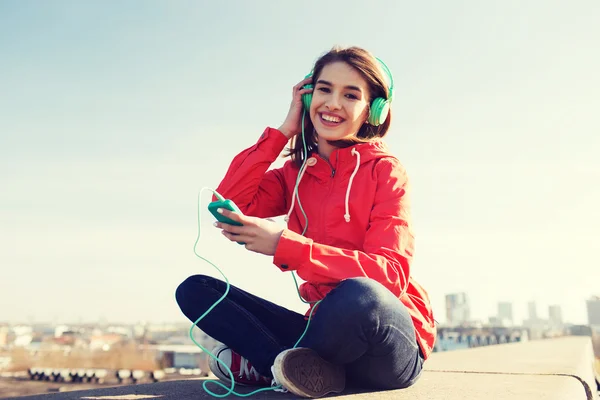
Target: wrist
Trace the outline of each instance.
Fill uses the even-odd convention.
[[[274,236],[275,240],[274,241],[274,245],[271,254],[268,255],[274,256],[277,250],[277,248],[281,239],[281,237],[284,231],[283,227],[282,229],[281,229],[277,232],[275,232]]]
[[[278,129],[281,133],[289,139],[290,139],[294,136],[296,136],[291,132],[292,131],[285,126],[283,125],[278,128]]]

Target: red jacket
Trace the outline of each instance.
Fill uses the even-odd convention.
[[[301,208],[296,200],[292,209],[292,199],[299,168],[289,159],[282,168],[268,170],[289,141],[279,130],[267,128],[256,144],[243,151],[235,157],[217,191],[226,198],[233,200],[244,214],[264,218],[286,215],[290,212],[288,224],[281,237],[272,262],[283,271],[295,270],[305,282],[300,287],[301,296],[307,301],[313,302],[321,299],[343,279],[355,277],[369,277],[381,283],[397,296],[407,308],[414,324],[417,338],[426,359],[431,354],[435,339],[436,331],[428,294],[409,274],[414,246],[414,239],[409,215],[408,180],[405,170],[397,159],[390,154],[382,140],[334,150],[328,161],[315,154],[307,161],[298,190]],[[300,235],[306,225],[301,206],[308,218],[308,227],[305,236]]]

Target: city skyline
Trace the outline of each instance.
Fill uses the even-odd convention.
[[[443,317],[435,317],[439,321],[443,321],[447,324],[460,324],[466,322],[478,322],[486,324],[491,319],[496,319],[500,322],[510,321],[510,325],[523,325],[528,322],[537,321],[545,321],[551,324],[562,325],[571,324],[576,325],[580,324],[587,325],[593,325],[592,321],[591,312],[599,320],[596,324],[600,325],[600,296],[590,296],[582,302],[589,318],[584,321],[575,322],[567,320],[563,317],[563,306],[560,304],[540,304],[534,300],[528,302],[521,307],[526,310],[523,318],[514,319],[515,310],[520,308],[512,302],[500,300],[496,302],[497,307],[495,313],[482,317],[472,318],[470,315],[471,303],[476,301],[476,299],[471,299],[466,291],[457,293],[448,293],[445,295],[446,303],[446,309]],[[456,321],[450,321],[449,315],[455,316]],[[598,311],[591,311],[592,307],[596,307]],[[542,313],[539,312],[541,306]]]
[[[585,299],[597,293],[598,241],[600,190],[600,119],[600,52],[592,51],[600,34],[600,2],[585,0],[576,4],[546,1],[487,3],[469,0],[458,5],[384,1],[374,8],[353,0],[318,3],[319,13],[308,13],[306,3],[221,3],[144,1],[138,3],[57,1],[36,3],[10,0],[0,2],[0,231],[0,319],[151,321],[187,322],[173,298],[177,286],[191,274],[221,275],[192,253],[197,234],[197,195],[201,187],[216,188],[234,156],[257,141],[266,126],[279,127],[288,112],[292,88],[308,73],[317,57],[335,45],[359,45],[379,56],[392,71],[396,88],[392,111],[392,128],[384,140],[406,168],[411,184],[411,212],[416,240],[411,274],[428,292],[436,319],[444,321],[446,293],[468,292],[471,317],[483,320],[497,312],[497,301],[513,302],[516,322],[527,318],[527,302],[561,305],[563,320],[582,324],[587,320]],[[253,254],[221,237],[207,208],[211,193],[202,193],[202,234],[196,250],[223,270],[232,284],[303,314],[305,310],[290,274],[279,271],[268,257]],[[381,6],[389,23],[367,28],[366,20],[381,21]]]
[[[591,295],[583,301],[586,310],[587,319],[583,321],[571,321],[563,317],[563,307],[559,304],[540,304],[534,301],[530,301],[521,306],[528,311],[523,313],[524,317],[519,319],[515,319],[515,310],[519,310],[519,306],[509,301],[496,301],[496,312],[491,314],[475,318],[468,318],[468,322],[478,322],[484,324],[489,324],[489,320],[498,318],[502,322],[502,312],[499,310],[509,308],[511,313],[509,318],[504,318],[511,321],[510,326],[518,326],[526,324],[532,318],[528,314],[531,309],[531,305],[535,303],[536,309],[536,320],[540,321],[553,322],[553,309],[555,313],[554,321],[560,320],[562,325],[593,325],[592,322],[597,320],[596,325],[600,325],[600,304],[600,296]],[[108,317],[101,317],[86,319],[78,317],[71,320],[66,321],[56,318],[53,320],[29,318],[17,320],[0,320],[0,324],[5,323],[16,325],[39,324],[54,324],[58,325],[63,324],[67,325],[72,324],[94,324],[111,325],[115,324],[130,325],[144,324],[153,325],[192,325],[189,321],[179,318],[172,320],[130,320],[126,321],[116,320],[112,320]],[[448,303],[446,303],[446,308],[444,313],[437,312],[435,316],[440,325],[449,326],[447,315],[448,309]],[[459,294],[466,293],[467,297],[467,304],[470,308],[470,299],[467,292],[462,292],[458,293],[449,293],[445,294],[446,302],[448,297]],[[591,321],[592,312],[596,320]],[[590,303],[595,303],[591,306],[590,307]],[[538,312],[542,309],[542,313]]]

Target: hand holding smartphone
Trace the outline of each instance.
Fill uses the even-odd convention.
[[[242,213],[234,202],[230,200],[219,200],[212,202],[208,205],[208,209],[219,222],[225,223],[231,225],[238,226],[242,226],[242,224],[227,217],[217,212],[218,208],[223,208],[237,213],[242,214]],[[245,243],[237,242],[238,244],[245,245]]]

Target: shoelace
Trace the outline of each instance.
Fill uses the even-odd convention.
[[[240,367],[240,378],[245,377],[246,379],[250,379],[252,375],[256,381],[260,380],[261,376],[257,370],[253,366],[248,369],[248,360],[242,357],[241,356]],[[275,389],[272,389],[277,392],[286,393],[289,391],[282,385],[273,377],[271,383],[271,387]],[[273,370],[275,366],[271,366],[271,370],[274,376]]]
[[[274,366],[271,366],[271,370],[273,377],[271,384],[271,386],[275,392],[286,393],[289,391],[275,379]]]
[[[240,373],[239,378],[246,377],[244,378],[248,379],[254,378],[254,380],[259,381],[261,377],[261,376],[258,372],[253,366],[249,368],[248,367],[248,360],[247,360],[243,357],[241,357],[240,368]]]

